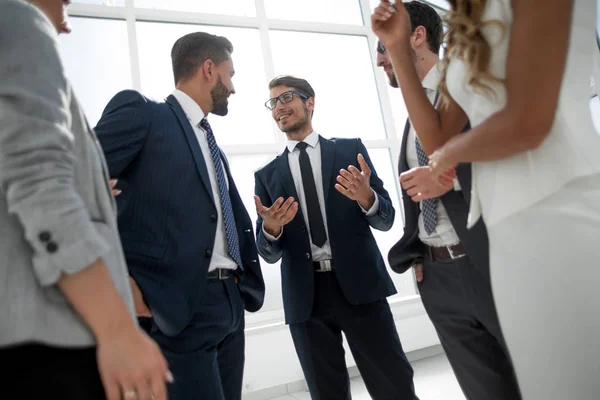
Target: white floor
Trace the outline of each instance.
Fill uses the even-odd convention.
[[[415,371],[415,387],[420,400],[465,400],[451,368],[444,354],[420,360],[413,363],[413,367]],[[358,377],[351,380],[351,391],[353,400],[367,400],[371,399],[367,391],[361,378]],[[271,400],[311,400],[310,396],[308,392],[298,392],[288,395],[274,398]]]

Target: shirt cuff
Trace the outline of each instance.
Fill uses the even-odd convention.
[[[457,191],[461,191],[462,189],[460,184],[457,178],[454,178],[453,180],[454,186],[454,190]]]
[[[363,212],[368,217],[375,215],[378,212],[379,208],[379,198],[377,194],[378,193],[375,193],[373,189],[371,189],[375,197],[375,201],[371,207],[368,211],[363,208],[358,201],[359,206]]]
[[[266,231],[263,223],[262,228],[262,232],[266,239],[271,242],[275,242],[279,240],[281,238],[283,231],[283,226],[280,233],[277,237],[275,237],[273,236],[266,232]]]

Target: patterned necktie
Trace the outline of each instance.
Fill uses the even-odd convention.
[[[326,243],[327,237],[319,202],[312,168],[309,156],[306,150],[307,146],[306,142],[299,142],[296,146],[300,151],[299,162],[307,209],[311,238],[313,244],[320,248]]]
[[[203,118],[198,126],[206,131],[206,135],[213,163],[215,168],[220,197],[228,249],[229,254],[239,267],[243,270],[240,250],[235,218],[233,212],[231,201],[221,160],[221,153],[218,147],[212,130],[207,120]]]
[[[422,211],[424,219],[424,224],[427,234],[430,235],[435,231],[437,224],[437,210],[438,198],[433,198],[431,199],[422,200]],[[427,166],[429,162],[429,159],[422,146],[417,136],[415,134],[415,142],[418,161],[420,166]],[[439,92],[436,92],[435,98],[433,104],[435,106],[439,97]]]
[[[422,207],[422,211],[424,219],[424,223],[425,229],[428,235],[430,235],[434,232],[437,225],[437,198],[421,200]],[[418,138],[415,136],[415,141],[418,160],[420,166],[427,166],[429,162],[429,159],[424,150]]]

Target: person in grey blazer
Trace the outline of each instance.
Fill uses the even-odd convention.
[[[0,5],[0,359],[5,367],[2,377],[2,393],[15,393],[14,398],[30,399],[41,396],[64,399],[166,399],[166,383],[170,378],[166,363],[157,345],[136,325],[128,276],[116,225],[115,203],[108,180],[103,155],[66,78],[57,47],[56,33],[69,31],[65,17],[65,7],[70,2],[62,0],[1,0]]]

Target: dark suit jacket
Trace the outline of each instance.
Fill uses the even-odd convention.
[[[204,157],[194,132],[183,110],[173,95],[164,102],[153,102],[137,92],[129,90],[118,93],[108,104],[98,125],[95,129],[107,160],[110,176],[119,179],[118,186],[123,192],[118,196],[118,223],[129,271],[140,287],[151,308],[157,325],[167,335],[176,335],[190,322],[198,296],[202,295],[214,243],[217,224],[217,208],[221,202],[213,197]],[[222,155],[229,182],[230,196],[237,226],[244,271],[239,273],[239,288],[248,311],[257,311],[262,307],[265,288],[252,229],[253,225],[239,195],[224,155]]]
[[[396,292],[370,228],[386,231],[392,227],[395,214],[390,198],[376,174],[365,147],[359,139],[336,139],[328,140],[320,137],[323,181],[329,237],[337,279],[346,298],[352,304],[364,304],[390,296]],[[282,237],[276,242],[269,242],[262,233],[262,218],[257,218],[257,240],[259,252],[267,262],[274,263],[282,257],[281,270],[284,307],[287,323],[305,322],[310,316],[313,307],[314,289],[314,276],[310,240],[300,208],[294,219],[283,228]],[[335,189],[335,179],[340,169],[353,165],[357,166],[357,156],[361,152],[372,170],[370,183],[379,199],[379,211],[368,218],[356,202],[345,197]],[[264,205],[270,205],[279,197],[298,199],[288,161],[287,148],[280,156],[255,173],[255,191]]]
[[[471,164],[460,164],[457,168],[457,175],[462,191],[456,191],[452,190],[441,197],[441,199],[456,232],[467,253],[476,266],[480,269],[489,280],[489,256],[487,231],[481,218],[471,229],[467,229],[467,220],[469,209],[471,186]],[[412,201],[403,188],[402,193],[405,218],[404,236],[389,250],[388,259],[391,269],[398,273],[404,273],[416,261],[424,258],[425,247],[419,238],[418,218],[420,211],[419,204]],[[409,170],[406,158],[407,141],[410,125],[407,120],[404,132],[401,148],[398,169],[399,174]]]

